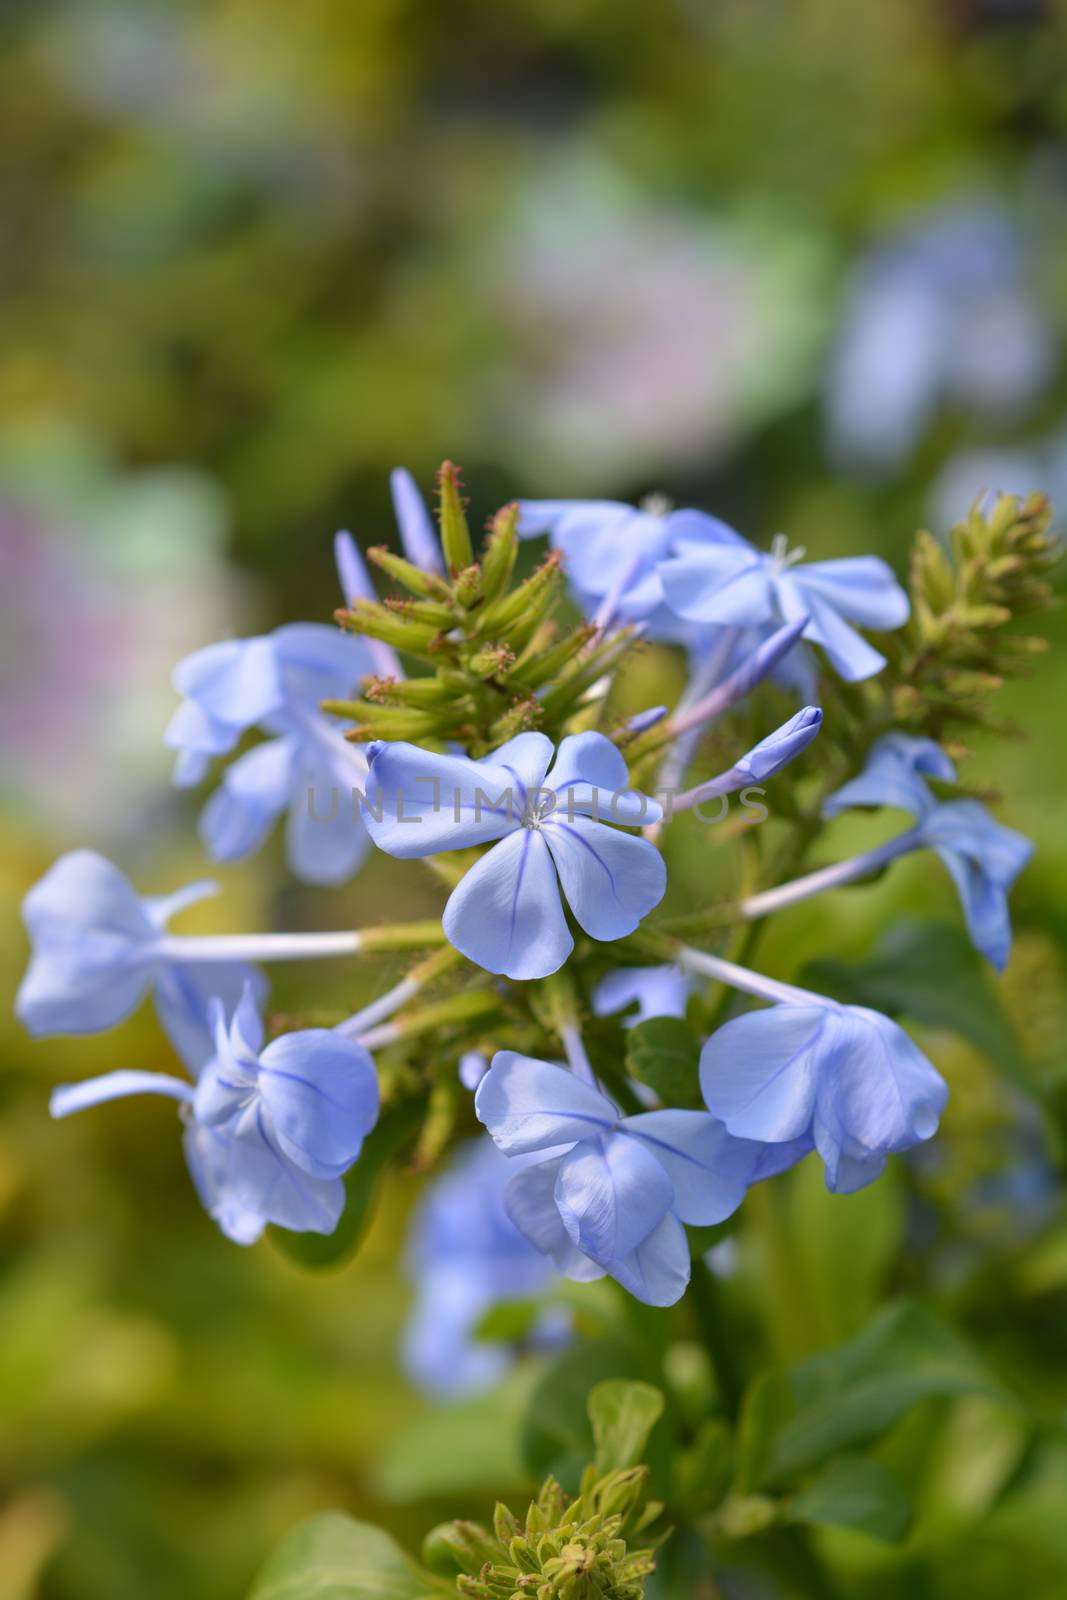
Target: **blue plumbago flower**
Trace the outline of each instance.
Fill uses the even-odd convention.
[[[689,994],[695,981],[691,975],[672,965],[618,968],[602,979],[593,992],[592,1005],[595,1016],[612,1015],[636,1003],[636,1013],[624,1019],[623,1026],[627,1028],[654,1017],[684,1017]]]
[[[900,627],[909,615],[909,600],[886,563],[875,557],[857,557],[802,564],[805,552],[801,547],[789,553],[784,536],[777,535],[770,553],[761,552],[736,535],[734,542],[693,541],[680,536],[672,555],[657,567],[668,606],[686,621],[748,629],[768,629],[806,616],[802,637],[821,647],[837,674],[849,681],[860,680],[880,671],[886,661],[851,625],[883,631]]]
[[[365,1137],[377,1120],[378,1092],[373,1062],[364,1047],[329,1030],[307,1030],[282,1036],[263,1048],[263,1030],[250,986],[246,988],[229,1024],[217,998],[211,1006],[216,1050],[195,1085],[165,1074],[121,1071],[54,1090],[51,1111],[57,1118],[123,1096],[147,1092],[167,1095],[181,1101],[185,1124],[184,1149],[190,1172],[203,1205],[227,1236],[242,1245],[254,1242],[269,1222],[294,1231],[333,1232],[343,1209],[345,1194],[341,1176],[357,1160]]]
[[[207,1020],[208,997],[215,995],[232,1008],[249,982],[261,999],[267,990],[264,978],[243,961],[183,961],[167,943],[166,924],[175,913],[218,890],[210,881],[195,884],[166,897],[140,897],[121,871],[94,851],[80,850],[61,856],[24,898],[22,911],[33,949],[30,964],[17,993],[16,1013],[33,1036],[102,1032],[130,1014],[152,987],[161,1023],[180,1056],[195,1072],[214,1050],[214,1036]]]
[[[700,511],[684,509],[673,510],[663,498],[651,495],[639,508],[622,502],[582,500],[520,502],[519,533],[526,538],[548,533],[551,545],[564,554],[568,578],[582,607],[589,615],[604,610],[625,620],[651,623],[655,636],[681,637],[686,633],[666,606],[658,566],[682,537],[691,542],[741,542],[739,536],[723,522]]]
[[[762,1141],[770,1147],[799,1143],[817,1149],[825,1165],[827,1187],[834,1192],[849,1193],[873,1181],[882,1172],[888,1155],[909,1149],[934,1135],[947,1097],[946,1085],[930,1062],[901,1028],[881,1014],[863,1007],[828,1004],[780,1005],[743,1015],[723,1025],[706,1043],[701,1054],[700,1083],[707,1107],[734,1137]]]
[[[408,1250],[409,1269],[417,1286],[417,1298],[403,1338],[404,1366],[418,1385],[432,1394],[454,1396],[484,1388],[501,1376],[513,1359],[510,1345],[475,1339],[478,1322],[495,1303],[538,1297],[556,1278],[551,1262],[520,1233],[505,1211],[504,1192],[515,1168],[485,1136],[461,1146],[443,1172],[424,1189],[414,1215]],[[549,1308],[536,1322],[531,1336],[538,1344],[565,1336],[570,1320],[561,1308]]]
[[[573,947],[562,904],[561,891],[583,930],[596,940],[611,941],[629,934],[663,896],[667,877],[662,857],[652,843],[604,825],[609,821],[635,826],[658,821],[662,813],[657,802],[628,788],[627,766],[617,748],[602,734],[590,732],[565,737],[554,756],[552,741],[537,732],[518,735],[482,761],[428,752],[407,742],[369,744],[366,825],[375,843],[390,855],[407,858],[493,843],[453,891],[444,910],[443,928],[452,945],[488,971],[517,979],[540,979],[561,968]]]
[[[915,842],[933,850],[946,866],[957,888],[972,943],[1000,971],[1011,953],[1011,927],[1007,895],[1034,851],[1031,842],[1019,833],[997,823],[980,803],[970,798],[938,802],[923,777],[954,783],[957,775],[953,763],[934,741],[891,733],[875,743],[863,773],[827,798],[822,813],[828,818],[854,806],[890,806],[910,812],[916,819]]]
[[[347,696],[375,664],[363,641],[321,624],[298,624],[281,627],[270,635],[210,645],[181,660],[173,673],[174,688],[184,697],[165,732],[165,742],[179,752],[174,779],[182,787],[200,783],[213,757],[230,753],[246,730],[256,727],[273,736],[233,760],[200,816],[200,834],[211,858],[218,861],[240,860],[260,847],[279,815],[288,812],[287,851],[290,868],[303,881],[332,886],[349,880],[369,848],[353,792],[365,773],[365,759],[319,708],[323,699]]]
[[[601,1090],[561,1066],[502,1050],[475,1094],[475,1109],[499,1148],[509,1156],[540,1152],[543,1159],[515,1174],[504,1200],[514,1224],[569,1277],[582,1281],[610,1274],[640,1300],[653,1305],[673,1304],[683,1295],[690,1276],[690,1254],[683,1224],[706,1225],[720,1222],[737,1209],[750,1182],[766,1173],[763,1146],[731,1137],[716,1117],[698,1111],[660,1110],[624,1117]]]

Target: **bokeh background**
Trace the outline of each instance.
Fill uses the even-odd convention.
[[[817,558],[876,550],[902,569],[914,528],[946,529],[982,487],[1067,495],[1067,5],[1055,0],[576,0],[199,0],[9,0],[0,13],[0,229],[0,706],[2,981],[0,1016],[0,1593],[4,1600],[230,1600],[283,1531],[309,1510],[340,1503],[415,1538],[438,1516],[521,1479],[510,1424],[529,1371],[450,1423],[403,1378],[395,1351],[412,1296],[398,1246],[417,1180],[394,1177],[359,1262],[336,1275],[304,1276],[268,1242],[244,1253],[217,1236],[191,1194],[167,1105],[129,1103],[57,1127],[45,1115],[51,1084],[120,1065],[166,1066],[166,1047],[148,1011],[107,1037],[30,1045],[8,1006],[26,957],[17,903],[59,850],[84,843],[116,855],[140,886],[157,891],[202,874],[193,797],[172,791],[160,734],[174,702],[168,675],[176,657],[221,635],[328,616],[336,602],[329,539],[339,525],[374,543],[389,537],[388,469],[403,462],[427,488],[443,456],[463,463],[477,521],[514,495],[634,497],[654,489],[719,513],[761,543],[781,528]],[[1067,1079],[1065,987],[1067,650],[1002,697],[1023,737],[977,747],[969,774],[1005,796],[1004,817],[1040,844],[1017,898],[1018,950],[998,996],[1011,1027],[992,1053],[974,992],[970,1044],[938,1034],[938,1059],[956,1090],[939,1165],[921,1178],[942,1221],[923,1287],[1047,1406],[1051,1439],[1039,1461],[997,1408],[958,1406],[928,1452],[918,1548],[857,1557],[857,1594],[994,1595],[1008,1582],[1039,1596],[1067,1593],[1067,1455],[1055,1431],[1067,1405],[1067,1230],[1051,1140],[1028,1091],[1056,1098]],[[784,1257],[754,1264],[749,1291],[774,1354],[791,1359],[856,1329],[880,1294],[910,1280],[904,1197],[892,1176],[844,1222],[805,1176]],[[294,890],[275,846],[223,874],[225,904],[190,916],[190,929],[319,925],[433,912],[429,880],[375,860],[346,892]],[[955,918],[949,886],[918,865],[789,924],[814,955],[869,955],[887,918]],[[387,970],[277,975],[278,1006],[361,999]]]

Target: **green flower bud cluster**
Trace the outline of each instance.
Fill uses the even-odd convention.
[[[492,1531],[474,1522],[458,1521],[433,1529],[424,1546],[424,1559],[435,1572],[454,1575],[458,1592],[475,1600],[642,1600],[646,1579],[655,1570],[654,1543],[631,1549],[628,1542],[654,1522],[662,1507],[646,1500],[648,1469],[644,1465],[619,1468],[603,1475],[591,1464],[583,1475],[579,1495],[570,1502],[553,1476],[547,1479],[521,1522],[504,1504],[497,1504]]]
[[[1034,656],[1046,650],[1046,640],[1005,630],[1010,622],[1047,611],[1054,603],[1047,573],[1062,553],[1050,530],[1053,512],[1045,496],[1036,493],[1023,500],[1003,494],[985,508],[980,500],[951,532],[948,547],[927,532],[917,534],[910,566],[911,620],[892,645],[888,679],[895,722],[938,739],[952,724],[991,725],[990,698],[1007,678],[1024,674]]]
[[[357,722],[347,735],[354,740],[409,740],[433,749],[460,742],[473,757],[481,756],[520,732],[535,728],[555,739],[574,725],[590,692],[633,644],[633,629],[622,629],[603,640],[592,623],[562,629],[551,619],[563,592],[560,559],[554,551],[527,579],[514,581],[519,546],[517,504],[506,505],[493,517],[479,558],[475,558],[457,467],[446,461],[438,473],[438,520],[448,577],[429,573],[382,547],[369,550],[369,559],[405,592],[380,602],[359,601],[335,615],[345,630],[383,641],[423,668],[424,676],[368,679],[359,700],[326,702],[324,709]]]

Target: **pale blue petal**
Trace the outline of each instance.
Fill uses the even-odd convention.
[[[575,1247],[565,1228],[555,1198],[555,1189],[562,1156],[529,1167],[513,1176],[505,1192],[504,1203],[508,1216],[523,1236],[538,1250],[550,1258],[558,1271],[574,1281],[585,1282],[597,1280],[605,1275],[605,1269]]]
[[[611,1127],[617,1119],[617,1111],[607,1097],[563,1067],[509,1051],[500,1051],[494,1056],[492,1066],[479,1085],[475,1098],[475,1114],[486,1127],[498,1147],[509,1156],[571,1144]]]
[[[360,679],[373,671],[373,660],[365,640],[326,624],[297,623],[280,626],[271,636],[279,665],[285,701],[306,712],[319,716],[319,703],[322,699],[346,696],[358,690]]]
[[[253,726],[279,707],[283,697],[281,674],[273,638],[262,636],[240,640],[230,640],[207,646],[186,657],[174,668],[172,680],[178,694],[196,702],[210,719],[237,729]]]
[[[525,796],[540,788],[545,782],[545,775],[552,757],[553,744],[545,735],[536,733],[522,733],[513,738],[475,765],[494,773],[502,768],[515,779],[517,791],[516,805],[525,807]]]
[[[924,817],[937,803],[923,779],[926,775],[945,782],[954,782],[957,776],[954,764],[933,740],[900,734],[889,734],[880,739],[873,745],[862,773],[830,795],[823,804],[822,815],[828,819],[848,808],[866,806],[887,806],[906,811],[918,818]]]
[[[959,894],[970,936],[977,949],[999,970],[1003,970],[1010,954],[1012,936],[1007,893],[1033,853],[1033,844],[1024,836],[997,823],[979,802],[964,799],[940,805],[929,814],[923,824],[923,836],[948,868]]]
[[[740,1016],[720,1027],[703,1046],[700,1067],[701,1088],[708,1108],[737,1137],[776,1143],[801,1138],[809,1130],[814,1109],[823,1032],[828,1013],[825,1007],[779,1005]]]
[[[557,794],[557,805],[560,810],[596,811],[605,820],[643,825],[660,821],[663,809],[656,801],[631,789],[627,765],[616,745],[602,734],[594,732],[566,736],[559,745],[555,760],[545,779],[545,787]]]
[[[820,1046],[824,1054],[817,1093],[816,1130],[823,1126],[846,1151],[890,1152],[908,1149],[932,1136],[947,1098],[947,1086],[925,1056],[898,1025],[879,1013],[863,1007],[849,1006],[828,1016]]]
[[[613,1263],[630,1255],[665,1216],[673,1203],[673,1187],[665,1169],[643,1142],[615,1132],[597,1138],[583,1140],[561,1159],[555,1186],[556,1202],[565,1228],[574,1246],[610,1271]]]
[[[294,1230],[332,1234],[344,1208],[345,1190],[340,1178],[314,1178],[288,1161],[271,1136],[263,1107],[254,1102],[240,1117],[233,1133],[220,1197],[240,1211],[256,1213],[276,1225]]]
[[[191,906],[218,895],[221,887],[217,880],[207,879],[197,881],[167,895],[142,897],[141,903],[145,913],[156,929],[163,931],[172,918]]]
[[[688,1286],[691,1270],[690,1250],[684,1228],[676,1217],[669,1212],[629,1256],[613,1261],[609,1269],[612,1276],[637,1299],[652,1306],[669,1306],[681,1299]]]
[[[191,788],[199,785],[207,775],[211,765],[211,757],[198,752],[181,750],[177,754],[172,771],[172,782],[176,788]]]
[[[346,530],[339,530],[334,537],[334,555],[339,583],[345,602],[350,606],[359,600],[376,602],[378,597],[362,554],[351,533]]]
[[[624,1019],[623,1026],[630,1027],[651,1017],[664,1016],[684,1017],[692,981],[679,967],[668,966],[619,968],[608,974],[597,986],[593,994],[593,1011],[596,1016],[612,1015],[636,1001],[639,1008],[635,1016]]]
[[[266,1225],[265,1220],[257,1211],[239,1208],[225,1193],[224,1184],[230,1155],[230,1138],[219,1130],[205,1127],[194,1121],[189,1121],[183,1137],[183,1145],[187,1166],[203,1207],[230,1240],[243,1246],[251,1245],[261,1236]]]
[[[816,1118],[814,1131],[816,1148],[824,1164],[826,1188],[832,1193],[843,1194],[854,1193],[875,1181],[885,1169],[887,1158],[886,1152],[867,1150],[854,1142],[843,1141]]]
[[[215,998],[228,1016],[237,1005],[245,988],[251,984],[253,997],[259,1006],[265,1001],[269,986],[263,974],[244,962],[212,962],[200,963],[175,963],[161,969],[155,981],[154,1000],[159,1020],[173,1047],[191,1072],[198,1073],[215,1052],[215,1042],[208,1015],[209,1002]]]
[[[426,572],[440,575],[444,575],[444,564],[437,534],[427,508],[411,474],[405,468],[395,468],[390,475],[390,487],[394,510],[404,552],[408,560]]]
[[[606,521],[633,514],[635,508],[623,502],[584,500],[521,500],[519,504],[519,517],[518,530],[521,537],[534,537],[553,532],[565,518],[574,525],[594,527]]]
[[[822,709],[809,705],[798,711],[784,724],[762,740],[736,763],[733,770],[742,781],[761,783],[773,777],[809,746],[820,731],[823,720]]]
[[[290,869],[299,880],[319,886],[337,886],[349,882],[365,859],[371,844],[360,796],[350,778],[342,782],[336,761],[316,742],[308,741],[299,748],[293,768],[291,802],[286,829],[287,858]]]
[[[55,1118],[60,1118],[115,1099],[145,1093],[156,1094],[186,1102],[192,1098],[193,1090],[187,1081],[166,1074],[121,1069],[74,1085],[62,1085],[53,1090],[49,1104],[50,1114]]]
[[[449,897],[442,919],[443,932],[456,949],[485,970],[519,980],[542,978],[561,968],[574,945],[564,917],[556,875],[546,843],[547,828],[541,831],[521,827],[498,843],[472,867]]]
[[[880,672],[886,664],[885,658],[828,604],[813,588],[801,586],[793,573],[786,572],[774,580],[783,615],[789,621],[800,608],[807,611],[809,619],[803,637],[822,648],[835,672],[848,682],[861,681]],[[791,605],[786,597],[796,591],[800,597],[798,606]]]
[[[556,816],[547,820],[542,828],[558,872],[566,900],[583,930],[596,940],[611,941],[628,935],[661,900],[666,889],[666,868],[662,857],[652,842],[623,833],[579,815],[567,822]]]
[[[662,520],[666,524],[673,546],[679,549],[694,545],[711,544],[730,545],[755,555],[754,547],[733,528],[720,519],[699,510],[688,508],[680,508],[666,514]]]
[[[278,1144],[291,1161],[315,1178],[337,1177],[358,1158],[364,1139],[378,1120],[378,1083],[372,1059],[363,1046],[328,1029],[307,1029],[281,1036],[266,1047],[260,1059],[259,1090]]]
[[[394,857],[410,858],[477,845],[499,839],[519,826],[523,798],[512,773],[494,764],[426,751],[410,743],[376,741],[367,746],[368,771],[364,820],[375,845]]]
[[[774,620],[774,601],[765,558],[748,546],[722,543],[679,547],[681,552],[658,567],[667,603],[676,614],[690,621],[742,627],[757,626]]]
[[[278,816],[289,803],[297,745],[292,738],[279,738],[262,743],[247,751],[227,768],[220,785],[204,806],[199,819],[198,830],[208,855],[215,861],[226,862],[242,859],[260,847]]]
[[[776,1176],[790,1169],[814,1150],[813,1136],[809,1133],[798,1139],[776,1143],[765,1143],[755,1146],[758,1151],[751,1180],[754,1183]]]
[[[722,1123],[709,1114],[697,1111],[668,1109],[646,1112],[627,1117],[619,1125],[620,1130],[643,1143],[664,1169],[672,1182],[674,1197],[672,1208],[682,1223],[705,1226],[720,1223],[738,1208],[753,1177],[761,1147],[750,1141],[730,1137]]]
[[[241,730],[240,726],[213,718],[195,700],[183,700],[171,716],[164,734],[164,745],[181,753],[175,769],[175,781],[181,786],[191,786],[208,767],[211,757],[230,752],[238,741]]]
[[[793,578],[804,592],[812,592],[843,617],[863,628],[881,631],[895,630],[908,620],[910,609],[909,598],[887,563],[876,557],[865,556],[836,559],[795,566],[790,570]]]

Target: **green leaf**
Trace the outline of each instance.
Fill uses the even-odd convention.
[[[712,1508],[720,1503],[729,1488],[734,1462],[734,1444],[730,1428],[722,1418],[709,1417],[699,1425],[693,1444],[686,1450],[679,1452],[676,1462],[676,1471],[678,1492],[689,1513],[695,1514]]]
[[[906,1536],[911,1522],[911,1506],[907,1495],[898,1480],[876,1461],[866,1457],[843,1457],[832,1463],[804,1490],[794,1497],[789,1507],[790,1520],[802,1523],[850,1528],[887,1542],[898,1542]]]
[[[338,1512],[328,1512],[313,1517],[298,1526],[283,1541],[263,1569],[250,1592],[249,1600],[424,1600],[440,1588],[383,1530]]]
[[[895,1423],[912,1406],[925,1397],[979,1394],[1010,1404],[1016,1403],[975,1353],[927,1307],[907,1302],[886,1307],[856,1339],[821,1353],[791,1370],[788,1376],[797,1411],[778,1432],[766,1479],[776,1483],[845,1449],[874,1438]]]
[[[661,1391],[646,1383],[612,1379],[597,1385],[588,1396],[588,1409],[595,1445],[595,1464],[601,1476],[617,1469],[639,1465],[643,1461],[649,1435],[664,1411],[664,1398]]]
[[[703,1107],[699,1086],[700,1038],[684,1019],[672,1017],[655,1017],[639,1023],[627,1032],[626,1063],[629,1075],[652,1088],[664,1104],[680,1108]]]
[[[737,1444],[737,1461],[734,1486],[737,1494],[748,1495],[760,1487],[769,1469],[777,1437],[797,1409],[792,1388],[784,1373],[769,1371],[758,1375],[746,1389],[739,1421]]]
[[[1007,1073],[1019,1077],[1023,1070],[1018,1043],[1010,1022],[991,983],[985,963],[958,925],[905,920],[895,925],[884,938],[874,958],[857,964],[820,959],[805,965],[800,980],[844,1003],[859,1004],[957,1034]]]
[[[545,1373],[532,1393],[522,1429],[522,1455],[531,1476],[541,1479],[551,1471],[569,1491],[576,1487],[582,1468],[593,1457],[595,1445],[587,1408],[587,1397],[591,1388],[607,1376],[633,1380],[644,1377],[639,1356],[629,1344],[615,1337],[585,1340],[564,1352]]]
[[[332,1234],[296,1233],[272,1226],[269,1230],[272,1240],[283,1253],[302,1266],[318,1270],[339,1266],[355,1253],[362,1241],[371,1219],[383,1170],[420,1125],[426,1109],[424,1100],[402,1102],[386,1111],[364,1143],[360,1156],[345,1177],[346,1203],[337,1227]]]

